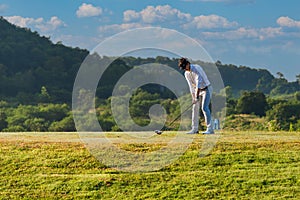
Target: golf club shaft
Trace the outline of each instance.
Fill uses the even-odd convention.
[[[178,119],[182,116],[181,115],[191,108],[194,104],[193,102],[191,105],[187,107],[184,111],[177,116],[169,125],[170,126]],[[163,128],[162,131],[166,129],[164,128]]]

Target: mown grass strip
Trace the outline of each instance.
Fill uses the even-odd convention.
[[[203,135],[197,135],[190,147],[179,159],[170,165],[163,168],[158,171],[145,173],[127,173],[108,168],[96,160],[78,139],[77,133],[46,133],[29,133],[0,135],[0,199],[7,199],[300,199],[300,133],[293,133],[281,132],[277,133],[261,132],[224,132],[211,153],[205,157],[199,157],[199,153],[203,139]],[[144,147],[142,146],[133,147],[148,150],[149,144]]]

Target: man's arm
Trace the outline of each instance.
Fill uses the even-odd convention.
[[[186,74],[188,73],[186,73],[184,74],[188,84],[190,90],[191,96],[192,94],[192,100],[194,104],[197,100],[197,93],[196,88],[194,88],[191,82],[190,78],[191,77]]]

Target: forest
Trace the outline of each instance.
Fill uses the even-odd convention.
[[[78,71],[85,58],[91,53],[87,50],[78,48],[68,47],[59,42],[55,44],[48,37],[40,36],[37,32],[33,32],[29,29],[18,27],[9,23],[4,19],[0,17],[0,131],[76,131],[72,111],[72,95],[73,85]],[[246,130],[266,130],[275,131],[284,130],[293,131],[300,130],[300,74],[295,75],[297,81],[289,82],[280,71],[274,76],[267,69],[253,68],[228,64],[224,64],[220,61],[213,63],[206,63],[199,61],[195,61],[205,68],[211,65],[215,65],[220,73],[224,82],[226,98],[226,119],[223,129]],[[112,61],[99,82],[96,94],[96,107],[97,117],[102,128],[106,131],[120,131],[112,116],[110,105],[113,88],[122,75],[137,66],[149,63],[157,63],[165,65],[177,70],[177,58],[170,58],[161,56],[145,58],[137,57],[125,57],[115,58],[94,54],[94,59],[98,62]],[[180,112],[180,107],[174,95],[171,91],[149,84],[138,89],[131,98],[130,107],[130,113],[135,122],[140,125],[147,125],[149,121],[148,111],[151,105],[158,104],[163,105],[170,119]]]

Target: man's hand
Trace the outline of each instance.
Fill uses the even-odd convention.
[[[192,103],[195,104],[198,102],[199,102],[199,98],[193,98],[193,99]]]
[[[195,95],[193,92],[192,97],[192,103],[195,104],[199,101],[199,97],[198,90]]]

